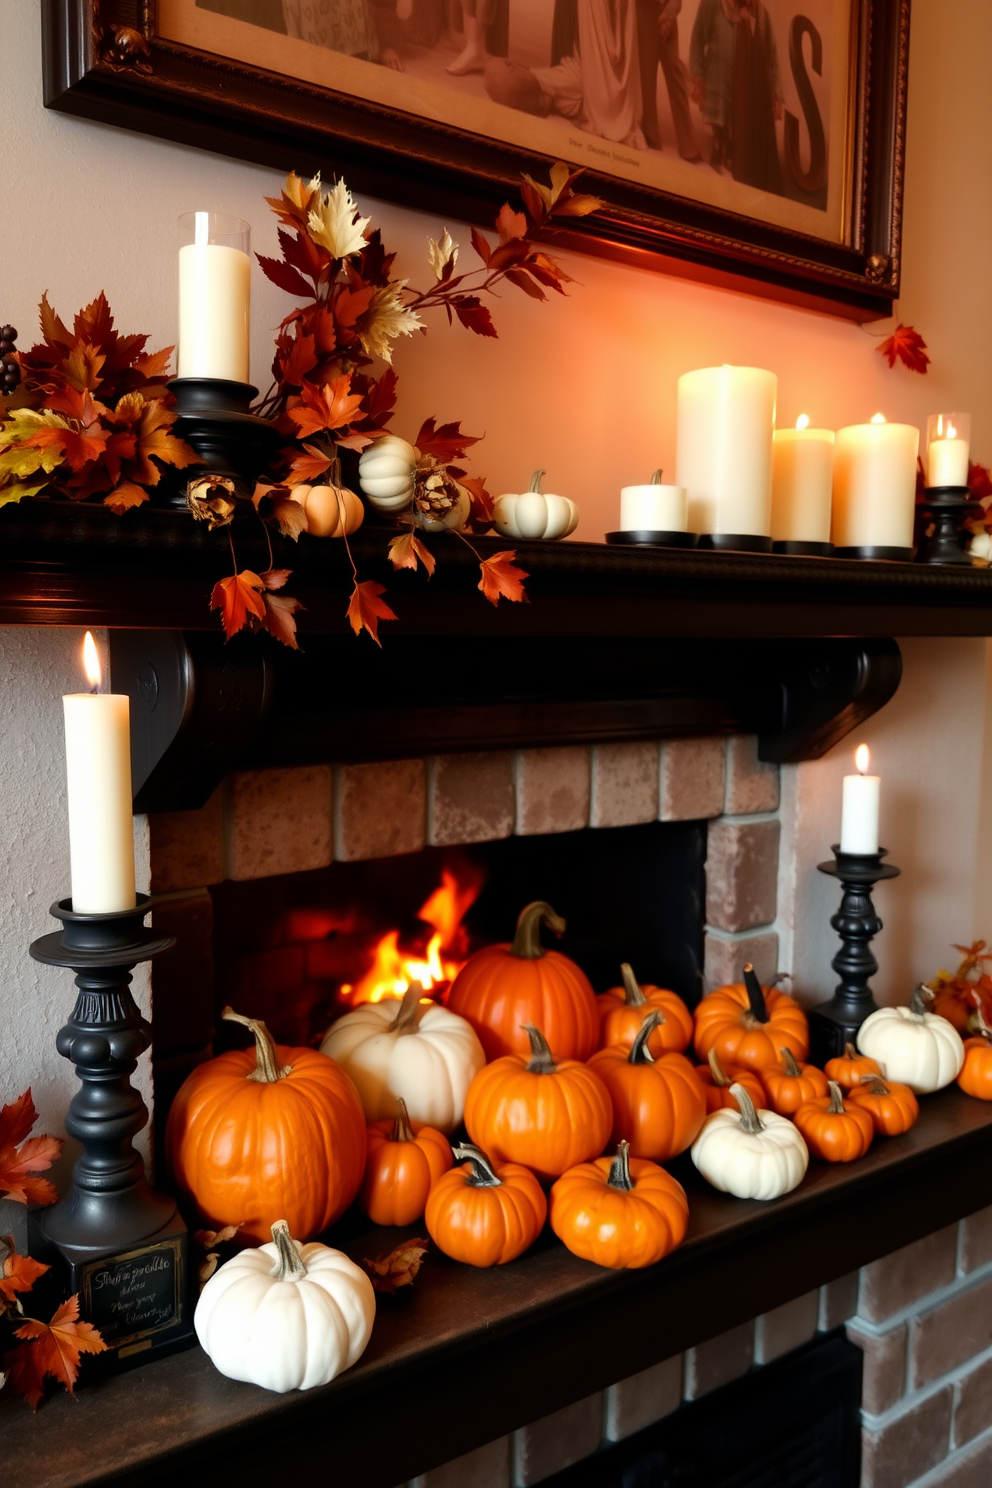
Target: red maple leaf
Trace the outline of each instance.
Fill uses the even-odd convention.
[[[49,1266],[38,1262],[29,1256],[21,1255],[15,1250],[12,1237],[0,1237],[0,1246],[6,1246],[7,1252],[0,1270],[0,1317],[6,1309],[15,1308],[18,1312],[22,1311],[20,1301],[16,1294],[29,1292],[38,1278],[49,1270]]]
[[[30,1087],[15,1102],[0,1109],[0,1194],[5,1194],[16,1202],[47,1204],[55,1203],[57,1192],[49,1181],[31,1175],[47,1169],[59,1155],[63,1145],[61,1139],[49,1136],[30,1138],[29,1134],[37,1118]]]
[[[900,322],[891,335],[878,346],[877,351],[887,359],[890,369],[894,367],[897,359],[911,370],[920,374],[926,374],[930,359],[927,353],[927,344],[913,326],[905,326]]]
[[[210,608],[221,610],[222,623],[228,640],[246,626],[251,615],[264,624],[266,618],[266,610],[262,595],[263,581],[259,575],[248,569],[219,581],[212,591]]]
[[[471,498],[470,520],[484,530],[493,523],[493,503],[486,486],[484,477],[473,477],[464,475],[458,478],[462,486],[469,491]]]
[[[2,1363],[12,1389],[25,1397],[35,1411],[43,1395],[45,1377],[53,1377],[72,1395],[79,1371],[81,1355],[103,1353],[107,1347],[98,1331],[92,1324],[79,1320],[78,1295],[74,1295],[60,1306],[48,1324],[28,1318],[15,1332],[15,1336],[25,1341],[4,1357]]]
[[[474,437],[463,434],[460,428],[460,422],[452,422],[436,427],[434,417],[429,417],[422,425],[415,439],[415,445],[422,455],[430,455],[441,464],[446,464],[463,456],[469,447],[479,442],[481,437]]]
[[[380,596],[386,592],[384,586],[373,580],[367,580],[360,582],[356,580],[347,611],[347,617],[356,636],[360,634],[363,629],[368,632],[377,645],[382,646],[378,634],[378,625],[380,620],[394,620],[398,618]]]
[[[419,562],[423,564],[429,577],[433,575],[436,565],[436,560],[429,550],[413,530],[391,539],[388,548],[389,558],[394,568],[416,570]]]
[[[481,577],[478,587],[493,605],[497,605],[501,597],[514,602],[526,602],[527,598],[522,582],[528,577],[527,571],[513,565],[517,550],[501,550],[490,557],[480,561]]]
[[[313,296],[313,286],[307,283],[298,270],[282,260],[272,258],[256,253],[256,258],[263,272],[270,281],[288,293],[298,297],[309,298]]]
[[[288,410],[289,417],[297,424],[302,435],[312,436],[323,430],[335,430],[348,424],[359,415],[361,407],[361,396],[351,394],[351,375],[344,374],[319,387],[307,381],[302,385],[300,403]]]

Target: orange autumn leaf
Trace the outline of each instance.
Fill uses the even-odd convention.
[[[325,430],[336,430],[348,424],[360,415],[362,399],[360,395],[350,393],[351,377],[347,373],[320,387],[308,382],[303,385],[300,396],[300,403],[288,409],[288,415],[297,425],[302,435],[311,436]]]
[[[890,367],[894,367],[897,360],[901,361],[910,370],[925,376],[930,360],[927,351],[927,344],[913,326],[906,326],[900,322],[892,334],[877,347],[878,352],[886,358]]]
[[[433,575],[436,565],[436,560],[429,550],[413,530],[391,539],[388,549],[390,561],[395,569],[407,569],[416,570],[419,562],[423,564],[429,577]]]
[[[50,1268],[28,1256],[19,1254],[15,1249],[12,1236],[0,1237],[0,1243],[6,1246],[7,1252],[0,1273],[0,1317],[6,1309],[13,1307],[21,1311],[20,1300],[16,1294],[29,1292],[38,1278],[47,1272]]]
[[[291,649],[300,650],[296,638],[297,628],[295,618],[296,612],[305,608],[300,601],[290,596],[275,592],[283,588],[291,573],[289,569],[270,569],[259,576],[264,587],[262,596],[265,609],[264,626],[275,638]]]
[[[312,444],[304,444],[303,451],[294,452],[291,462],[290,472],[286,479],[286,485],[291,485],[318,483],[321,477],[325,476],[331,468],[334,458]]]
[[[417,1237],[400,1243],[395,1249],[386,1255],[375,1259],[363,1258],[363,1264],[370,1277],[374,1291],[392,1296],[401,1288],[413,1285],[429,1248],[429,1239]]]
[[[123,481],[110,493],[104,497],[104,504],[108,507],[117,515],[122,515],[127,511],[149,501],[148,493],[141,487],[131,482]]]
[[[13,1103],[0,1109],[0,1195],[5,1195],[17,1202],[47,1204],[55,1202],[57,1195],[53,1185],[47,1180],[32,1176],[48,1168],[59,1155],[63,1145],[61,1139],[49,1136],[30,1138],[29,1134],[37,1118],[30,1088]]]
[[[378,625],[380,620],[394,620],[398,618],[380,596],[386,592],[384,586],[373,580],[367,580],[360,582],[356,580],[347,611],[347,617],[356,637],[364,630],[368,632],[377,645],[382,646],[378,634]]]
[[[528,576],[527,572],[513,564],[517,550],[502,550],[480,561],[481,577],[478,587],[493,605],[497,605],[501,597],[514,602],[527,602],[523,582]]]
[[[74,1295],[60,1306],[48,1324],[29,1319],[15,1331],[15,1336],[26,1341],[4,1357],[3,1365],[12,1388],[27,1399],[35,1411],[44,1393],[44,1379],[49,1376],[62,1384],[69,1393],[73,1395],[82,1355],[105,1352],[107,1347],[98,1331],[92,1324],[79,1320],[79,1295]]]
[[[261,591],[264,587],[262,579],[251,570],[244,570],[217,582],[212,591],[210,609],[220,609],[223,627],[228,640],[245,627],[251,615],[264,624],[266,618],[266,610]]]

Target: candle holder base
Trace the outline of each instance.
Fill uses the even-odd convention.
[[[882,927],[871,900],[871,890],[875,883],[900,876],[900,869],[884,862],[885,848],[873,854],[844,853],[834,845],[834,861],[818,864],[819,871],[840,880],[843,890],[840,909],[829,921],[842,940],[842,947],[830,964],[841,978],[832,999],[813,1008],[809,1015],[811,1060],[821,1066],[829,1059],[843,1054],[846,1043],[855,1041],[860,1026],[870,1014],[878,1009],[868,982],[878,969],[878,963],[869,948],[870,942]]]
[[[835,549],[832,543],[794,540],[773,540],[773,550],[775,554],[796,556],[833,557]]]
[[[917,509],[920,525],[920,543],[916,561],[930,564],[971,566],[971,557],[966,548],[972,534],[964,526],[970,515],[983,511],[980,503],[971,500],[969,487],[928,487]]]
[[[703,549],[725,551],[740,551],[766,553],[772,553],[772,537],[749,534],[701,534],[698,539],[698,548]]]
[[[628,530],[605,533],[605,543],[612,545],[629,545],[680,548],[684,549],[695,547],[697,542],[696,534],[679,531]]]
[[[835,547],[834,556],[840,558],[880,561],[890,561],[909,562],[913,560],[914,552],[913,547],[877,546],[870,545],[866,546],[855,546]]]
[[[186,510],[186,489],[190,480],[210,475],[232,479],[239,495],[250,496],[270,454],[276,449],[283,438],[273,423],[250,413],[249,408],[259,392],[253,385],[219,379],[203,378],[174,378],[167,384],[176,399],[175,433],[189,444],[199,457],[199,463],[178,473],[178,483],[164,483],[159,505]]]

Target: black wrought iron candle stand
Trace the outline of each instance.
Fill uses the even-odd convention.
[[[173,1198],[150,1188],[142,1158],[131,1142],[148,1121],[147,1107],[130,1080],[141,1054],[151,1046],[151,1028],[136,1005],[130,989],[133,967],[170,949],[175,938],[147,929],[142,921],[152,905],[147,895],[138,895],[136,909],[108,914],[77,914],[66,899],[50,909],[63,928],[31,943],[30,954],[37,962],[75,970],[78,994],[72,1013],[56,1039],[59,1053],[73,1062],[81,1085],[69,1106],[65,1127],[84,1149],[74,1165],[71,1188],[56,1205],[34,1213],[36,1253],[53,1264],[52,1284],[66,1296],[79,1293],[81,1316],[99,1327],[109,1352],[90,1358],[85,1375],[90,1379],[141,1363],[194,1342],[188,1291],[187,1232]]]
[[[981,503],[970,500],[970,489],[966,486],[946,486],[926,489],[918,509],[920,521],[920,543],[917,561],[942,565],[970,565],[971,559],[967,550],[971,535],[965,525],[969,517],[982,511]]]
[[[199,476],[213,476],[233,481],[239,496],[250,496],[268,458],[283,437],[273,423],[250,412],[251,405],[258,395],[258,390],[250,384],[215,378],[174,378],[167,384],[176,401],[176,433],[194,449],[199,459],[198,465],[178,472],[178,484],[168,488],[163,499],[169,505],[186,508],[186,486]]]
[[[809,1016],[812,1061],[821,1065],[828,1059],[842,1054],[846,1043],[853,1042],[862,1023],[877,1007],[869,983],[879,966],[869,945],[884,924],[875,912],[870,891],[877,882],[899,876],[899,868],[883,862],[885,848],[873,854],[847,854],[834,845],[834,861],[818,864],[819,871],[839,879],[843,889],[840,909],[829,921],[842,940],[842,947],[830,963],[841,979],[832,999],[812,1009]]]

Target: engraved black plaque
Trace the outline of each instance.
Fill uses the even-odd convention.
[[[84,1316],[99,1328],[105,1342],[113,1349],[125,1346],[179,1324],[182,1311],[182,1243],[178,1237],[86,1264],[82,1269],[82,1308]]]

